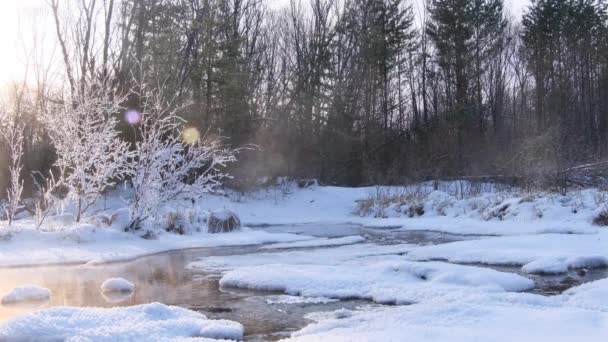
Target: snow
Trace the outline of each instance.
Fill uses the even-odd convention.
[[[521,341],[605,341],[608,336],[608,313],[604,311],[591,311],[564,302],[562,298],[549,298],[528,294],[484,294],[459,297],[454,296],[447,300],[432,301],[412,305],[382,308],[365,311],[351,312],[350,317],[327,317],[293,334],[289,341],[402,341],[406,336],[408,341],[496,341],[500,342]]]
[[[489,186],[486,192],[463,197],[455,195],[454,183],[442,183],[439,191],[433,191],[429,184],[424,183],[420,200],[426,210],[422,217],[409,218],[396,203],[384,211],[385,217],[362,216],[354,214],[358,201],[368,198],[380,189],[376,187],[350,188],[315,185],[301,190],[292,184],[284,188],[274,188],[239,197],[229,190],[226,195],[206,194],[194,204],[189,201],[176,201],[166,204],[160,211],[182,213],[193,222],[187,222],[191,227],[184,236],[159,232],[156,240],[143,240],[136,235],[145,233],[124,233],[124,228],[130,221],[130,212],[125,203],[134,200],[131,189],[117,189],[98,201],[85,215],[82,223],[73,223],[74,203],[68,205],[64,215],[49,215],[41,230],[36,230],[33,218],[25,218],[15,221],[10,229],[0,222],[0,231],[11,233],[12,238],[0,240],[0,266],[9,266],[56,263],[76,263],[126,260],[153,253],[175,249],[270,243],[279,243],[312,240],[310,236],[283,233],[279,234],[244,228],[226,235],[214,236],[199,232],[205,230],[201,214],[219,208],[238,213],[243,226],[288,225],[323,225],[352,224],[370,227],[396,227],[402,230],[432,230],[460,234],[473,234],[511,236],[572,233],[596,236],[604,229],[591,225],[592,218],[604,193],[598,190],[575,191],[565,196],[550,194],[533,195],[520,192],[500,192]],[[264,247],[269,249],[326,246],[341,243],[356,243],[356,237],[347,238],[343,240],[324,239],[293,245]],[[566,257],[605,257],[602,253],[594,253],[601,244],[589,245],[586,253],[575,252]],[[560,253],[521,260],[508,260],[522,265],[544,257],[565,257]],[[381,187],[387,191],[400,192],[407,188],[397,187]],[[105,216],[110,225],[100,223]],[[501,220],[493,215],[498,209]],[[580,237],[590,241],[594,238]]]
[[[215,209],[217,210],[210,211],[209,214],[215,217],[220,220],[222,220],[224,221],[236,215],[232,211],[225,209]]]
[[[102,291],[107,292],[133,292],[135,289],[135,285],[125,279],[121,278],[110,278],[103,282],[101,286]]]
[[[186,268],[211,272],[223,272],[220,281],[220,286],[276,291],[308,297],[349,298],[370,299],[381,303],[390,302],[403,303],[416,302],[426,298],[441,296],[455,292],[480,291],[498,292],[527,290],[534,286],[533,280],[514,274],[499,272],[491,269],[450,264],[439,262],[413,262],[400,255],[414,247],[406,244],[385,246],[369,244],[363,244],[343,246],[330,249],[323,248],[310,250],[209,257],[202,258],[189,264]]]
[[[4,295],[1,300],[1,303],[4,304],[20,302],[29,301],[36,301],[45,300],[50,298],[51,294],[50,290],[46,288],[34,285],[23,285],[12,289],[9,293]]]
[[[608,278],[588,283],[569,290],[561,295],[548,297],[525,293],[501,293],[483,292],[448,295],[444,297],[434,297],[413,305],[390,307],[381,307],[365,310],[343,312],[339,310],[333,313],[309,315],[310,318],[318,321],[292,334],[288,341],[402,341],[405,335],[411,341],[495,341],[503,342],[516,341],[605,341],[608,337]]]
[[[196,337],[203,337],[213,339],[226,339],[239,340],[243,337],[243,326],[236,322],[224,320],[210,320],[202,314],[182,308],[156,303],[121,308],[90,308],[56,307],[17,317],[1,324],[0,329],[0,340],[22,341],[45,340],[80,341],[170,341],[177,338]]]
[[[424,216],[410,218],[400,206],[394,205],[384,211],[384,216],[378,218],[373,215],[361,216],[355,213],[357,202],[368,198],[378,191],[379,187],[368,187],[354,188],[327,186],[313,186],[301,190],[294,186],[286,189],[273,189],[239,197],[235,194],[228,192],[228,196],[206,196],[204,203],[205,209],[226,208],[239,214],[241,221],[245,226],[295,224],[358,224],[371,227],[400,227],[405,230],[433,230],[459,234],[510,235],[553,233],[568,233],[591,234],[596,233],[600,228],[591,225],[591,221],[604,193],[598,190],[587,190],[575,191],[565,196],[547,193],[531,194],[515,190],[511,192],[500,192],[488,186],[489,191],[462,197],[454,194],[454,183],[443,183],[439,186],[445,191],[432,191],[430,184],[422,183],[421,202],[425,210]],[[409,188],[397,187],[380,187],[384,191],[395,193],[413,191],[419,187],[415,185]],[[509,204],[501,219],[489,214]]]
[[[291,242],[270,244],[261,247],[261,249],[282,249],[295,248],[318,247],[322,247],[343,245],[354,244],[365,241],[364,237],[356,235],[358,236],[348,236],[330,239],[326,238],[322,238],[310,240]]]
[[[129,260],[142,256],[172,250],[192,248],[227,246],[237,246],[281,242],[287,242],[311,239],[313,237],[287,233],[272,233],[244,228],[240,231],[223,234],[194,233],[190,235],[179,235],[167,233],[159,233],[158,239],[152,240],[143,239],[136,235],[109,229],[97,228],[90,225],[82,225],[59,231],[40,231],[24,230],[13,234],[8,241],[0,240],[0,266],[12,266],[46,264],[77,263],[97,263]]]
[[[128,226],[130,219],[131,215],[130,210],[129,208],[121,208],[115,211],[114,211],[110,217],[111,219],[111,223],[110,227],[117,230],[123,230]]]
[[[564,273],[570,268],[599,267],[608,266],[608,231],[601,231],[596,234],[579,235],[575,234],[545,234],[495,237],[473,240],[460,241],[438,245],[415,247],[408,253],[408,257],[414,260],[435,260],[440,259],[460,263],[478,263],[500,265],[524,265],[522,271],[530,273]]]
[[[569,305],[578,307],[589,310],[594,310],[608,312],[608,279],[604,279],[584,284],[566,291],[561,296]]]
[[[270,305],[275,304],[315,304],[336,302],[339,300],[323,297],[308,297],[285,295],[275,295],[273,296],[266,296],[265,302]]]
[[[293,341],[402,341],[405,335],[411,341],[571,341],[575,340],[602,341],[608,339],[608,279],[585,284],[551,297],[522,292],[535,286],[525,273],[562,273],[574,268],[604,267],[608,265],[608,230],[590,224],[604,193],[597,190],[575,191],[565,196],[545,193],[502,192],[493,187],[476,194],[458,195],[448,183],[435,190],[423,183],[423,191],[415,196],[413,201],[372,208],[378,212],[361,216],[355,212],[358,201],[368,199],[379,187],[349,188],[313,186],[303,189],[292,187],[262,191],[242,197],[228,190],[225,195],[207,194],[195,202],[177,201],[165,205],[160,211],[195,215],[187,234],[180,235],[154,230],[157,238],[147,240],[140,237],[152,225],[134,233],[123,232],[130,215],[121,198],[130,199],[129,191],[115,193],[98,202],[78,225],[66,219],[67,215],[52,216],[41,230],[33,229],[32,219],[27,217],[15,221],[11,230],[1,225],[0,230],[6,237],[0,240],[0,266],[58,263],[96,263],[125,260],[163,251],[188,248],[266,244],[251,254],[202,257],[186,266],[192,272],[210,272],[219,277],[221,286],[279,291],[280,295],[264,296],[268,305],[321,304],[343,299],[360,298],[399,306],[379,305],[312,315],[316,322],[292,334]],[[86,308],[53,308],[19,317],[0,325],[0,340],[25,340],[41,336],[61,340],[68,336],[87,340],[185,340],[190,337],[241,339],[244,330],[239,323],[209,320],[199,313],[155,303],[125,308],[106,309]],[[376,234],[414,230],[426,230],[473,235],[462,241],[422,246],[406,243],[382,245],[365,241],[364,234],[352,225],[375,227]],[[245,228],[226,234],[207,234],[199,217],[214,208],[224,208],[239,215]],[[483,267],[477,264],[522,266],[522,274],[502,272]],[[408,218],[408,208],[414,204],[423,206],[423,216]],[[110,296],[103,295],[110,304],[127,300],[130,295]],[[297,225],[286,229],[264,226],[282,224]],[[341,227],[341,233],[332,236],[329,227]],[[404,189],[383,187],[383,191],[398,192]],[[98,218],[111,222],[103,226]]]
[[[193,262],[187,265],[187,269],[208,272],[219,272],[234,269],[239,267],[272,265],[277,264],[300,265],[324,265],[330,263],[335,263],[372,256],[379,256],[404,253],[410,250],[414,245],[402,244],[383,246],[369,243],[367,244],[347,245],[329,249],[317,249],[309,251],[301,250],[278,252],[272,252],[238,255],[208,257],[200,258]]]
[[[391,261],[354,262],[338,265],[298,265],[298,266],[278,264],[240,268],[225,273],[220,280],[220,286],[284,292],[288,294],[310,297],[318,296],[341,299],[357,298],[368,299],[381,303],[396,303],[401,304],[421,301],[427,298],[442,296],[456,292],[465,293],[472,290],[498,292],[527,290],[534,286],[533,281],[515,274],[504,273],[489,269],[440,263],[421,263],[402,261],[391,257]]]

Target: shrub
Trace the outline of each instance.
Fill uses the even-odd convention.
[[[221,210],[219,211],[210,212],[207,222],[208,228],[208,233],[216,233],[229,232],[234,230],[240,227],[241,223],[239,218],[234,212],[227,210]]]
[[[608,210],[606,209],[602,209],[593,219],[593,224],[599,226],[608,226]]]

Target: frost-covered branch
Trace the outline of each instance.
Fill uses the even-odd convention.
[[[136,144],[136,153],[133,164],[134,170],[132,181],[134,192],[134,198],[131,203],[131,222],[129,228],[138,229],[145,220],[154,216],[160,206],[170,200],[193,199],[206,192],[214,191],[228,175],[223,169],[229,163],[236,161],[236,150],[224,147],[218,138],[203,136],[195,128],[187,126],[177,113],[180,108],[172,108],[170,104],[165,103],[161,93],[153,93],[144,97],[145,104],[136,128],[140,139]]]
[[[23,181],[20,177],[23,166],[22,160],[23,152],[23,125],[15,117],[8,114],[0,114],[0,120],[2,137],[9,151],[9,184],[7,188],[7,203],[4,209],[7,217],[9,226],[11,225],[17,212],[21,208],[20,204],[23,188]]]
[[[56,150],[57,158],[55,165],[62,173],[62,182],[71,188],[71,198],[77,202],[77,215],[76,220],[80,221],[82,215],[99,197],[103,190],[114,185],[117,180],[123,179],[131,174],[132,170],[129,162],[133,155],[128,143],[120,139],[116,127],[118,122],[115,116],[122,111],[121,103],[126,99],[118,96],[105,88],[103,81],[88,85],[85,95],[64,101],[62,105],[57,106],[45,114],[45,121],[53,144]]]

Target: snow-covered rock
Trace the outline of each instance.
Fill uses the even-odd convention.
[[[125,279],[121,278],[112,278],[105,280],[101,286],[101,290],[105,292],[133,292],[135,289],[135,285]]]
[[[209,320],[205,315],[182,308],[158,303],[153,303],[128,307],[101,308],[56,307],[24,315],[7,321],[0,324],[0,341],[37,341],[41,339],[48,341],[93,341],[97,342],[132,341],[168,341],[181,338],[202,338],[240,340],[243,336],[243,326],[239,323],[226,320]]]
[[[26,301],[35,301],[46,300],[50,298],[51,294],[50,290],[46,288],[34,285],[23,285],[15,288],[8,293],[3,296],[1,300],[2,304],[7,304]]]

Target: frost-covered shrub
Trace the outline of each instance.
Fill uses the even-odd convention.
[[[181,235],[185,234],[186,230],[186,221],[183,213],[173,211],[165,213],[163,218],[162,229],[168,232],[176,233]]]
[[[241,223],[239,218],[234,212],[227,210],[219,210],[210,212],[207,220],[208,232],[211,233],[216,233],[229,232],[241,227]]]
[[[128,225],[130,221],[130,210],[127,208],[120,208],[109,215],[104,213],[100,213],[95,217],[95,221],[97,226],[106,227],[118,230],[125,230]]]
[[[375,202],[376,201],[372,198],[364,198],[366,199],[362,199],[356,200],[355,213],[363,217],[365,216],[369,216],[372,212],[374,208]]]
[[[604,206],[604,207],[597,211],[596,212],[593,217],[592,223],[595,225],[600,226],[608,226],[608,208]]]
[[[415,216],[420,216],[424,215],[425,211],[423,205],[419,204],[415,204],[408,207],[408,216],[411,218]]]
[[[98,226],[104,227],[108,227],[112,224],[112,220],[111,216],[104,213],[98,213],[95,218],[95,222],[97,225]]]
[[[354,212],[361,216],[367,216],[372,215],[375,217],[382,218],[386,217],[390,214],[398,214],[405,210],[412,217],[417,215],[419,216],[424,214],[424,202],[427,196],[427,192],[421,187],[417,186],[411,186],[413,187],[393,188],[377,187],[376,190],[364,199],[357,200]]]
[[[148,240],[157,240],[158,238],[158,234],[154,231],[150,230],[146,230],[141,236],[141,238]]]
[[[182,119],[176,115],[179,108],[173,108],[165,103],[161,93],[153,93],[144,95],[144,106],[135,129],[139,138],[135,145],[135,155],[132,161],[134,175],[131,180],[134,193],[133,199],[130,204],[131,216],[130,229],[139,229],[145,220],[155,216],[162,205],[170,201],[181,200],[194,200],[204,193],[213,191],[221,185],[222,180],[230,176],[224,171],[227,164],[236,161],[236,150],[222,146],[218,137],[202,136],[193,128],[186,128]]]
[[[496,218],[502,221],[506,215],[510,206],[510,204],[509,203],[505,203],[489,209],[485,211],[482,215],[483,219],[487,221]]]
[[[451,206],[453,202],[453,198],[445,192],[436,190],[432,192],[428,195],[428,199],[432,207],[438,215],[443,216],[447,216],[447,209]]]
[[[61,181],[57,183],[70,188],[70,192],[60,191],[55,193],[60,197],[70,195],[76,202],[76,221],[80,221],[82,214],[95,203],[105,189],[114,185],[117,181],[131,175],[132,170],[130,162],[133,154],[128,143],[120,139],[115,115],[121,111],[121,103],[125,102],[125,97],[118,96],[107,88],[100,82],[87,85],[84,89],[84,93],[73,94],[56,105],[49,107],[43,115],[43,119],[56,152],[57,158],[54,166],[61,172]]]
[[[22,207],[20,202],[23,190],[23,181],[20,177],[23,166],[22,158],[24,153],[23,148],[23,134],[24,126],[18,120],[17,115],[11,115],[5,112],[0,109],[0,141],[8,148],[9,156],[8,170],[9,176],[9,183],[6,189],[6,193],[7,201],[0,209],[2,209],[10,226],[18,212]]]

